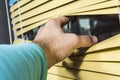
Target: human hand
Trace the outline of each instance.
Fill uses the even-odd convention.
[[[69,20],[69,18],[65,17],[57,17],[59,18],[52,19],[47,22],[44,27],[40,28],[40,29],[37,34],[33,42],[37,44],[42,47],[44,51],[48,62],[48,66],[49,68],[58,62],[59,62],[71,55],[72,52],[76,49],[82,47],[88,47],[96,43],[97,42],[97,38],[94,36],[79,36],[75,34],[71,33],[64,33],[63,29],[62,31],[62,26],[68,22]]]

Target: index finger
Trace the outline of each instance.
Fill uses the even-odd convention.
[[[60,26],[65,25],[67,22],[68,24],[69,18],[67,17],[62,16],[54,19],[58,22],[58,23]]]
[[[85,47],[89,47],[98,42],[97,37],[95,36],[90,36],[86,35],[84,36],[78,36],[78,40],[79,38],[78,43],[78,47],[76,48]]]
[[[53,25],[54,27],[57,26],[61,27],[66,24],[69,20],[69,18],[67,17],[62,16],[60,17],[59,17],[49,20],[46,25]]]

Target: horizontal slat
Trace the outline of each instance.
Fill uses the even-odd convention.
[[[28,4],[24,6],[22,8],[21,7],[19,12],[19,9],[14,12],[11,14],[11,18],[12,18],[27,11],[28,10],[29,10],[44,3],[50,0],[34,0],[32,1]],[[24,1],[26,0],[22,0]]]
[[[47,80],[76,80],[68,77],[66,77],[57,75],[48,73],[47,76]]]
[[[23,29],[16,32],[15,36],[18,36],[24,33],[26,33],[26,32],[31,30],[41,25],[42,24],[44,24],[47,20],[45,18],[45,20],[37,22],[37,23],[30,25],[24,28]]]
[[[86,6],[100,2],[104,1],[106,0],[96,0],[98,1],[94,0],[90,1],[89,0],[85,0],[83,1],[77,1],[71,4],[69,4],[65,6],[58,8],[54,10],[52,10],[48,12],[37,16],[25,21],[23,21],[23,25],[28,25],[29,23],[33,23],[40,20],[53,16],[58,16],[68,11],[73,10],[80,7],[81,6],[82,7]],[[14,24],[19,21],[19,18],[15,19],[13,19],[13,24]],[[16,29],[18,28],[18,24],[13,28]],[[29,14],[31,16],[34,14]],[[24,17],[26,16],[22,16],[22,18]],[[87,3],[88,2],[90,3]],[[79,5],[79,6],[78,7],[78,5]]]
[[[69,59],[65,60],[64,65],[68,67],[79,69],[81,69],[93,71],[104,73],[116,75],[120,76],[120,63],[106,62],[91,62],[93,61],[89,62],[84,62],[86,61],[80,62],[75,62],[71,60],[67,60]]]
[[[67,69],[63,67],[58,67],[54,66],[48,70],[48,73],[52,73],[58,75],[71,78],[76,79],[76,78],[73,74],[77,71],[72,69],[70,70],[72,72],[69,72],[69,70],[67,70]],[[64,74],[63,75],[63,73],[64,73]],[[76,75],[77,75],[77,74],[76,73]]]
[[[89,54],[79,56],[73,57],[70,59],[77,61],[92,61],[105,62],[103,61],[108,62],[120,62],[120,47],[118,48],[113,48],[100,51],[91,53]]]
[[[103,73],[95,72],[84,70],[73,69],[61,67],[54,67],[56,66],[53,67],[47,72],[52,73],[57,75],[64,76],[74,78],[76,78],[76,80],[120,80],[120,77],[119,76],[115,76],[113,75]]]
[[[101,9],[112,7],[116,6],[117,9],[118,4],[114,1],[116,0],[112,0],[110,1],[106,1],[108,2],[101,3],[94,5],[93,5],[86,7],[80,8],[73,10],[70,11],[66,14],[72,14],[75,13],[73,14],[78,13],[84,12],[83,13],[86,11],[87,12],[95,11]],[[105,12],[104,14],[106,14]],[[119,5],[120,5],[120,4],[119,3]],[[112,14],[112,13],[111,12],[111,14]]]
[[[80,73],[80,77],[78,78],[81,78],[77,80],[115,80],[113,79],[118,80],[120,79],[120,77],[118,76],[110,75],[106,74],[102,73],[104,74],[95,72],[86,71],[82,70]]]
[[[68,15],[98,15],[102,14],[100,15],[109,14],[118,14],[119,12],[117,7],[113,7],[115,8],[111,8],[99,10],[91,11],[87,12],[83,12],[70,14]]]
[[[22,39],[18,38],[20,39],[15,39],[13,43],[14,44],[19,44],[25,42],[32,42],[27,40]]]
[[[67,1],[61,0],[54,0],[50,1],[50,2],[36,8],[30,11],[25,13],[26,14],[22,14],[22,18],[23,20],[30,17],[41,13],[49,10],[57,7],[65,4],[73,1],[74,0],[65,0]],[[19,17],[17,17],[12,21],[15,23],[19,21],[19,19],[18,21]],[[19,13],[14,14],[17,15]],[[21,8],[21,10],[22,10],[22,9]]]
[[[19,7],[20,7],[25,4],[31,1],[32,0],[22,0],[18,2],[14,5],[12,7],[11,5],[10,11],[12,12]]]

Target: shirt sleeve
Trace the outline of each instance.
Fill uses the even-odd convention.
[[[46,58],[43,51],[41,47],[40,48],[37,44],[31,43],[21,43],[23,44],[15,45],[0,45],[0,80],[46,80],[47,72],[47,71],[48,66]]]

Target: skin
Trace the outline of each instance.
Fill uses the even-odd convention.
[[[97,38],[94,36],[86,36],[88,35],[82,36],[71,33],[64,33],[63,29],[62,31],[62,26],[66,24],[69,20],[69,18],[65,17],[57,17],[59,18],[55,18],[50,20],[46,23],[44,27],[40,28],[34,40],[32,41],[42,47],[45,53],[45,55],[47,59],[48,64],[48,68],[49,68],[55,64],[61,61],[71,55],[72,52],[76,49],[82,47],[88,47],[96,43],[97,43]]]

